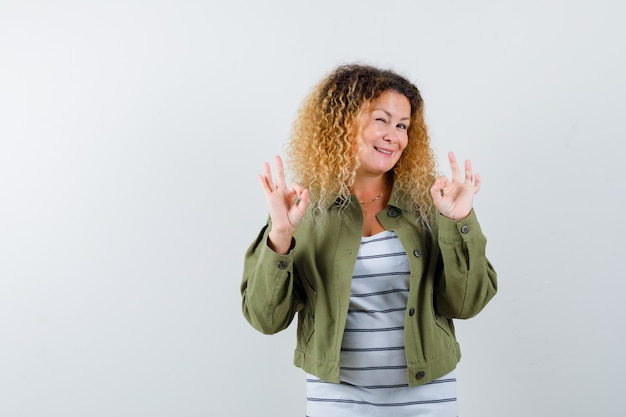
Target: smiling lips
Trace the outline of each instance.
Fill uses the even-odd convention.
[[[381,153],[385,154],[386,155],[391,155],[392,153],[393,152],[389,150],[376,147],[374,147],[374,149]]]

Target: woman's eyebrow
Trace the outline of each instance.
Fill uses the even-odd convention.
[[[380,111],[384,112],[387,116],[391,118],[392,116],[392,114],[388,111],[384,109],[380,108],[374,108],[373,111]],[[399,120],[403,121],[406,120],[410,120],[410,117],[404,117]]]

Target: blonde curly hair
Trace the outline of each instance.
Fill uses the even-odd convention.
[[[370,103],[384,92],[391,90],[406,96],[411,106],[411,119],[408,129],[408,143],[396,165],[388,174],[393,182],[396,196],[406,202],[412,210],[419,214],[422,223],[428,226],[433,205],[429,190],[435,180],[435,160],[424,119],[424,106],[419,90],[405,78],[394,72],[370,66],[353,64],[338,67],[323,79],[303,102],[292,127],[291,140],[287,147],[288,164],[295,180],[308,189],[311,197],[311,208],[316,215],[325,213],[328,207],[339,199],[344,205],[349,203],[351,191],[359,164],[355,142],[361,127],[359,122],[360,116]]]

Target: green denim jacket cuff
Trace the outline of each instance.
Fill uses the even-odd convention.
[[[439,213],[438,215],[439,233],[439,239],[446,241],[470,240],[471,239],[482,234],[481,228],[473,208],[470,213],[466,218],[459,220],[452,220],[447,218]]]
[[[260,253],[260,258],[268,261],[268,264],[276,265],[279,269],[283,270],[290,269],[293,262],[293,257],[290,256],[290,252],[292,251],[295,246],[295,238],[292,238],[291,245],[288,253],[284,255],[278,253],[273,250],[270,246],[268,241],[268,237],[265,238],[265,243],[262,245]]]

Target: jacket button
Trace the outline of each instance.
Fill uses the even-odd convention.
[[[470,229],[469,230],[469,226],[465,225],[463,225],[460,230],[462,234],[466,234],[468,233]]]
[[[416,377],[417,379],[421,379],[425,377],[425,372],[423,371],[419,371],[418,373],[417,371]]]
[[[422,254],[420,249],[415,249],[413,252],[414,256],[420,258]]]
[[[287,269],[287,262],[283,261],[279,261],[281,262],[278,262],[278,268],[283,270],[286,269]]]
[[[409,309],[409,316],[414,316],[415,312],[415,307],[414,309],[413,307]]]
[[[388,211],[388,216],[394,218],[399,216],[400,215],[400,211],[398,209],[394,208],[390,208]]]

